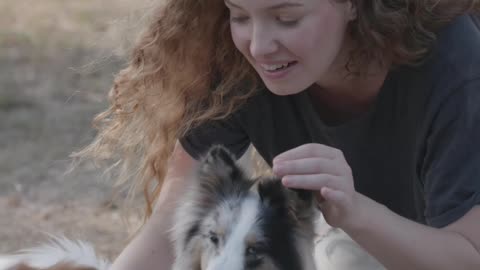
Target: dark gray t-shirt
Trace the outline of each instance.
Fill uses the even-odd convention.
[[[399,67],[389,73],[374,104],[368,112],[346,123],[336,126],[326,125],[319,116],[307,91],[288,96],[277,96],[265,89],[251,99],[228,119],[207,123],[193,130],[185,137],[180,140],[185,150],[196,159],[213,144],[223,144],[239,157],[251,142],[270,165],[275,156],[285,151],[307,143],[322,143],[341,149],[353,171],[356,190],[385,205],[395,212],[407,218],[436,227],[443,227],[455,221],[480,202],[480,31],[470,16],[461,16],[439,33],[437,43],[430,55],[422,65],[414,67]]]

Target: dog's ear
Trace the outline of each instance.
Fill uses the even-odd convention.
[[[296,219],[300,221],[309,220],[313,217],[316,207],[316,203],[313,191],[307,190],[295,189],[291,189],[287,188],[287,195],[289,203],[289,206]]]
[[[211,147],[207,153],[203,158],[200,163],[198,172],[198,176],[203,179],[207,179],[219,181],[234,181],[243,179],[243,174],[241,170],[237,165],[234,157],[224,146],[216,145]]]
[[[231,195],[235,192],[247,192],[251,183],[247,180],[243,171],[236,163],[235,157],[224,147],[217,145],[210,148],[206,155],[204,156],[199,165],[197,176],[202,191],[212,196],[212,198],[223,197]]]
[[[263,204],[274,211],[275,215],[289,216],[301,226],[310,224],[314,218],[315,214],[315,201],[313,192],[311,191],[287,188],[282,184],[280,179],[274,178],[270,179],[260,179],[258,187],[258,193]]]
[[[263,205],[267,206],[272,209],[279,211],[282,213],[288,214],[288,204],[289,202],[285,187],[281,183],[280,179],[274,178],[270,179],[269,177],[264,179],[259,179],[258,190],[258,194]]]
[[[210,177],[212,176],[224,178],[229,178],[233,179],[237,178],[240,171],[236,163],[234,156],[224,147],[220,145],[216,145],[211,147],[201,161],[199,169],[199,173],[203,176]]]

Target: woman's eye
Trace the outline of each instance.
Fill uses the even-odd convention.
[[[246,16],[231,16],[230,21],[234,23],[243,23],[247,22],[249,18]]]
[[[297,25],[299,21],[298,19],[294,19],[288,18],[277,17],[277,20],[281,25],[286,26],[293,26]]]

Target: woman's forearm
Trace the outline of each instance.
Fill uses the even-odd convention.
[[[114,262],[110,270],[166,270],[170,270],[174,259],[173,249],[167,233],[170,225],[169,214],[159,210],[154,212],[140,232],[121,253]]]
[[[173,225],[173,214],[177,205],[178,201],[184,193],[185,187],[189,186],[192,179],[188,176],[197,163],[194,159],[190,157],[179,143],[177,143],[169,163],[169,169],[164,181],[161,192],[157,200],[153,213],[148,220],[139,233],[122,252],[115,261],[110,270],[170,270],[174,260],[173,247],[169,237],[168,232]]]
[[[384,265],[389,270],[421,269],[424,270],[449,270],[454,269],[463,270],[480,269],[480,255],[471,243],[465,238],[459,234],[422,225],[404,218],[394,213],[385,207],[362,195],[359,195],[363,211],[361,220],[367,221],[361,225],[350,228],[343,228],[349,235],[368,252]]]

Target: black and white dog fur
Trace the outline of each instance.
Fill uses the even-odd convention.
[[[171,233],[175,248],[176,258],[173,270],[302,270],[314,270],[315,266],[313,255],[314,247],[314,233],[315,211],[312,193],[304,191],[296,191],[285,188],[278,179],[262,177],[257,179],[249,179],[224,147],[216,146],[211,149],[202,161],[193,176],[196,178],[188,193],[182,201],[176,214],[174,226]]]

